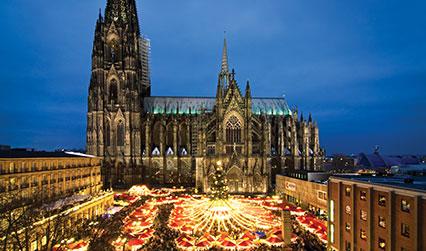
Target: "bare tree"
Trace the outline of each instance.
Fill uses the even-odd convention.
[[[0,194],[0,216],[1,222],[0,233],[2,244],[2,250],[8,250],[12,248],[18,250],[22,250],[28,246],[28,240],[24,240],[23,236],[28,236],[28,233],[34,222],[39,218],[39,213],[34,209],[37,207],[42,205],[34,198],[22,197],[18,190],[13,191]]]
[[[95,220],[88,224],[84,224],[84,230],[80,231],[89,239],[89,250],[97,251],[98,250],[115,250],[111,244],[113,240],[114,240],[120,236],[122,232],[123,223],[123,219],[139,206],[145,202],[146,198],[144,198],[129,206],[122,209],[122,210],[110,217],[100,216]]]
[[[76,227],[67,227],[70,217],[69,213],[65,213],[62,209],[48,210],[44,205],[53,200],[53,197],[50,198],[46,197],[47,192],[44,190],[43,192],[35,190],[30,196],[24,197],[19,190],[0,193],[0,230],[1,250],[28,250],[37,235],[43,236],[43,247],[38,247],[39,250],[50,250],[57,244],[61,245],[61,241],[76,234]]]

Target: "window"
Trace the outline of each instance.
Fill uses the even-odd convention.
[[[345,223],[345,229],[348,233],[350,231],[351,227],[350,223]]]
[[[360,199],[364,201],[366,201],[367,193],[366,191],[360,191]]]
[[[226,123],[226,142],[229,143],[240,143],[241,141],[241,127],[242,129],[241,123],[237,117],[235,116],[231,116]]]
[[[365,222],[367,219],[367,212],[363,210],[360,210],[360,219],[364,220]]]
[[[402,223],[401,226],[401,235],[406,236],[404,237],[409,237],[410,233],[409,235],[409,226],[406,224]]]
[[[113,104],[117,103],[118,93],[117,86],[117,82],[114,78],[110,83],[109,94],[110,103]]]
[[[346,187],[345,190],[345,194],[346,196],[350,196],[351,190],[351,188],[350,187]]]
[[[345,251],[351,251],[351,243],[349,241],[345,241]]]
[[[378,225],[383,228],[386,228],[386,225],[385,218],[380,216],[378,218]]]
[[[334,200],[330,200],[330,222],[334,222],[334,215],[335,211],[334,206]]]
[[[110,129],[109,122],[107,122],[105,128],[105,136],[106,146],[110,146],[111,144],[111,140]],[[95,144],[96,146],[96,143]]]
[[[379,195],[378,199],[378,203],[379,205],[384,207],[385,205],[386,207],[386,197],[383,195]]]
[[[363,240],[367,240],[367,238],[366,231],[362,229],[360,229],[360,238]]]
[[[334,243],[334,224],[330,224],[330,242],[333,243]]]
[[[346,206],[345,209],[345,213],[350,215],[351,213],[351,207],[350,206]]]
[[[384,239],[380,238],[378,238],[378,247],[381,249],[385,249],[386,245],[386,243]]]
[[[15,171],[15,165],[12,161],[12,163],[10,163],[10,166],[9,173],[14,173]]]
[[[410,212],[410,203],[409,205],[408,201],[404,200],[401,200],[401,210],[405,212]]]
[[[122,121],[120,121],[117,127],[117,146],[124,146],[125,131],[124,124]]]

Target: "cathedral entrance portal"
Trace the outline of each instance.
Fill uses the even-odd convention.
[[[232,166],[229,170],[226,176],[227,180],[227,183],[229,188],[229,192],[231,193],[235,193],[239,192],[244,191],[243,186],[243,178],[242,180],[243,174],[241,170],[241,169],[236,166]]]

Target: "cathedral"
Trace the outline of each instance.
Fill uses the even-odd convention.
[[[108,0],[104,15],[100,13],[96,25],[92,56],[92,69],[88,100],[87,127],[87,153],[103,157],[103,167],[102,171],[105,186],[127,186],[144,183],[153,186],[194,186],[200,191],[209,192],[214,171],[218,168],[224,169],[230,193],[264,193],[271,189],[275,181],[275,175],[288,170],[316,170],[320,169],[323,152],[319,144],[319,134],[318,125],[310,117],[306,121],[295,109],[291,110],[284,98],[258,98],[252,94],[249,82],[245,83],[245,89],[241,89],[235,77],[235,71],[229,69],[226,39],[223,44],[222,59],[218,64],[219,72],[215,85],[216,93],[210,97],[186,97],[152,96],[149,67],[150,41],[141,35],[135,0]]]

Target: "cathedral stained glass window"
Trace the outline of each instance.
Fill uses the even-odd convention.
[[[235,116],[231,116],[228,120],[226,124],[226,142],[229,143],[240,143],[241,141],[241,123],[237,117]]]

